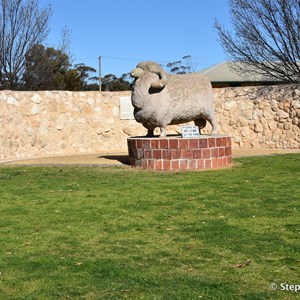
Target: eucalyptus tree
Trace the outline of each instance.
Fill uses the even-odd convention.
[[[79,84],[78,75],[76,71],[69,73],[71,66],[68,55],[61,50],[57,50],[51,47],[46,47],[40,44],[36,44],[25,54],[25,67],[22,79],[23,84],[22,87],[25,90],[64,90],[68,84],[73,87]]]
[[[192,61],[192,59],[191,55],[185,55],[187,56],[183,56],[181,60],[170,62],[166,65],[170,72],[174,74],[183,74],[190,73],[195,71],[195,65]]]

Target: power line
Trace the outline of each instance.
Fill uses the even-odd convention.
[[[164,65],[165,67],[166,65],[167,64],[171,62],[169,61],[160,61],[148,59],[134,58],[117,57],[107,56],[101,56],[101,58],[117,60],[135,61],[140,61],[138,62],[145,61],[156,61],[156,62]],[[208,63],[192,62],[193,65],[197,65],[210,66],[214,65],[216,63]],[[94,57],[89,57],[76,59],[76,61],[92,59],[99,59],[99,57],[93,56]]]
[[[95,56],[91,57],[88,57],[76,59],[75,61],[79,61],[83,60],[94,59],[99,58]]]

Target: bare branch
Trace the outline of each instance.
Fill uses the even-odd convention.
[[[47,37],[49,30],[49,21],[51,14],[51,8],[47,7],[40,9],[39,4],[39,0],[0,0],[0,54],[0,72],[1,76],[0,89],[17,89],[21,81],[25,66],[25,55],[35,44],[39,44]]]
[[[256,75],[268,80],[273,79],[285,82],[300,82],[300,76],[300,0],[229,0],[232,21],[233,25],[234,33],[228,31],[216,20],[215,27],[218,33],[220,42],[230,61],[239,64],[232,64],[237,72],[241,74],[248,74]]]
[[[72,37],[72,33],[70,29],[66,26],[61,30],[61,40],[59,41],[58,50],[60,50],[64,53],[68,55],[71,61],[73,60],[73,56],[71,53],[71,44],[73,39]]]

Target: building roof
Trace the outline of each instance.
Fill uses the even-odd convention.
[[[217,64],[207,68],[199,71],[199,73],[206,75],[211,81],[212,82],[216,82],[214,83],[220,82],[224,83],[225,82],[257,82],[265,82],[272,81],[274,80],[269,80],[261,76],[257,75],[242,76],[234,72],[230,67],[229,62],[224,62]]]

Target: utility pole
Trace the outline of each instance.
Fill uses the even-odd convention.
[[[99,90],[101,93],[101,89],[102,79],[101,81],[102,73],[102,58],[103,57],[99,56]]]

